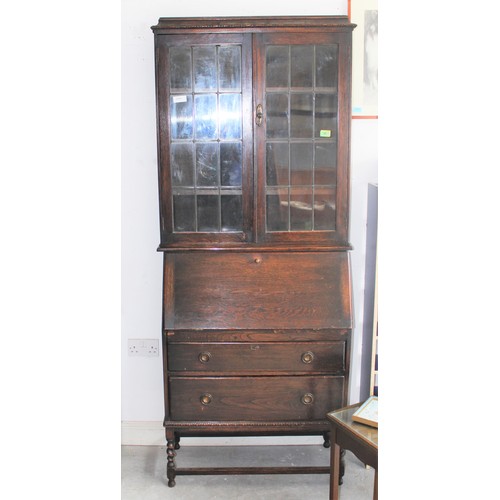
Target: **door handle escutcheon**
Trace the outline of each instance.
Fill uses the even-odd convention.
[[[257,126],[261,126],[263,117],[263,109],[262,104],[258,104],[256,108],[256,122]]]

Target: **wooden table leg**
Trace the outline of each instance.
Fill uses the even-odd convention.
[[[175,443],[176,441],[174,432],[170,430],[166,431],[167,445],[167,469],[168,487],[174,487],[176,483],[175,484],[176,471],[175,458],[176,454],[175,449]]]
[[[374,491],[373,498],[374,500],[378,500],[378,469],[375,470],[374,487]]]
[[[338,500],[339,496],[339,485],[340,463],[340,447],[336,444],[335,440],[335,436],[333,436],[331,451],[331,463],[330,486],[330,500]]]

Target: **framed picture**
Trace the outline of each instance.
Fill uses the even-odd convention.
[[[348,14],[351,21],[358,26],[353,31],[353,60],[352,83],[352,118],[378,118],[378,0],[349,0],[348,7]]]
[[[356,422],[362,423],[370,426],[378,428],[378,397],[372,396],[366,400],[352,416],[352,420]]]

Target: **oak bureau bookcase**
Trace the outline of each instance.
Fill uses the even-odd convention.
[[[181,436],[254,435],[322,435],[329,446],[327,413],[347,404],[352,318],[348,231],[349,195],[351,40],[353,26],[345,16],[313,17],[187,18],[161,18],[153,28],[155,43],[161,250],[164,256],[163,333],[164,395],[168,485],[174,487],[176,475],[187,474],[328,472],[329,467],[217,468],[176,468],[175,458]]]

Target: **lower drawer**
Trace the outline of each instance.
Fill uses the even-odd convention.
[[[169,381],[170,397],[170,416],[172,420],[221,421],[249,420],[266,421],[325,420],[327,413],[343,405],[344,384],[345,380],[343,376],[291,376],[284,377],[171,377]]]

